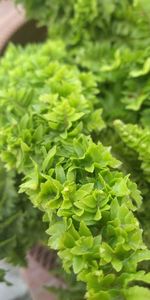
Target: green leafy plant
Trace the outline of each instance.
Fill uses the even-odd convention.
[[[10,47],[6,55],[1,61],[1,69],[0,80],[2,81],[5,73],[5,81],[1,90],[1,159],[9,171],[16,170],[18,174],[22,174],[23,178],[19,191],[25,193],[30,199],[34,206],[44,212],[44,219],[49,225],[47,232],[50,236],[49,245],[53,249],[57,250],[66,271],[73,270],[77,275],[77,279],[86,283],[87,289],[86,295],[88,299],[117,299],[129,299],[137,291],[143,291],[143,287],[128,287],[129,283],[141,281],[149,282],[149,275],[143,270],[137,270],[137,266],[140,261],[149,259],[150,255],[142,240],[142,232],[134,213],[141,204],[141,195],[135,184],[119,170],[120,162],[111,155],[109,147],[104,146],[98,141],[100,133],[106,126],[101,115],[103,111],[99,107],[98,90],[95,76],[88,72],[80,71],[72,65],[64,62],[67,58],[67,53],[63,44],[55,41],[36,46],[29,46],[25,49]],[[146,288],[145,293],[150,293]],[[21,72],[23,76],[17,76]]]
[[[0,167],[0,212],[1,210],[0,217],[0,259],[6,258],[10,262],[14,264],[18,264],[22,265],[26,263],[25,260],[27,250],[31,248],[35,243],[41,239],[43,242],[47,240],[44,232],[45,228],[44,223],[42,226],[42,217],[40,212],[33,208],[31,204],[24,195],[18,195],[17,190],[19,186],[19,180],[15,175],[14,171],[7,172],[5,169],[3,164],[1,162]],[[34,237],[32,232],[35,225],[37,229],[34,235]]]
[[[137,0],[131,1],[125,0],[121,2],[116,0],[94,0],[90,1],[86,0],[67,1],[65,5],[63,0],[54,1],[18,0],[17,2],[21,3],[25,6],[28,16],[36,18],[40,22],[48,25],[50,37],[55,39],[58,37],[64,41],[68,51],[67,62],[78,65],[81,70],[92,71],[95,76],[99,93],[98,97],[99,101],[97,108],[103,108],[103,116],[106,126],[105,132],[99,135],[99,138],[104,144],[112,147],[112,151],[123,163],[122,169],[126,174],[130,173],[132,177],[137,183],[141,191],[144,198],[140,219],[144,227],[145,241],[149,244],[147,237],[149,236],[147,221],[150,217],[147,210],[149,198],[149,183],[147,183],[147,176],[143,175],[144,170],[140,166],[140,157],[136,151],[124,142],[122,143],[114,125],[114,120],[119,119],[127,124],[134,124],[139,126],[143,129],[149,131],[150,125],[150,118],[149,99],[150,95],[149,80],[150,65],[149,60],[150,51],[149,44],[150,40],[149,33],[150,7],[149,0]],[[144,154],[147,161],[149,154]],[[143,215],[145,210],[145,218]]]
[[[51,40],[42,45],[34,45],[23,48],[10,46],[0,65],[0,109],[1,115],[0,146],[2,163],[10,174],[16,174],[23,179],[18,185],[19,189],[19,196],[26,195],[35,207],[43,212],[50,237],[48,244],[51,248],[56,249],[66,271],[75,273],[78,280],[86,284],[86,296],[88,300],[131,299],[150,299],[150,293],[148,287],[150,276],[144,261],[149,260],[150,255],[143,241],[149,246],[149,199],[150,165],[150,113],[149,102],[150,92],[149,85],[150,61],[149,32],[150,6],[148,0],[125,1],[109,0],[89,0],[65,1],[35,1],[20,1],[26,7],[28,16],[39,19],[40,24],[47,23]],[[141,224],[144,230],[142,235]]]

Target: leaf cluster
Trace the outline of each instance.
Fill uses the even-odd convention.
[[[142,239],[142,231],[135,214],[141,203],[141,194],[136,185],[128,175],[124,175],[120,170],[121,166],[119,161],[111,154],[111,149],[103,144],[98,140],[107,125],[103,120],[97,80],[97,76],[88,71],[83,71],[67,62],[67,52],[62,41],[49,41],[42,45],[29,46],[24,49],[17,47],[10,46],[5,56],[1,61],[0,70],[0,80],[2,84],[0,98],[1,107],[0,156],[3,163],[9,172],[14,171],[23,178],[22,182],[19,186],[19,192],[26,194],[33,204],[44,213],[44,219],[48,224],[47,232],[50,236],[49,243],[50,247],[57,250],[62,261],[64,269],[68,272],[73,271],[77,275],[77,279],[84,282],[87,290],[86,295],[88,300],[105,299],[133,299],[137,291],[141,295],[139,299],[149,299],[149,290],[143,287],[138,286],[138,282],[150,282],[149,274],[142,269],[138,270],[138,263],[144,260],[149,260],[150,255]]]

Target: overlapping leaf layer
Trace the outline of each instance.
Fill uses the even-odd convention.
[[[142,239],[142,231],[135,215],[136,210],[141,206],[141,195],[135,183],[131,181],[129,175],[124,175],[120,170],[121,166],[119,161],[111,155],[110,148],[105,146],[98,140],[100,136],[104,139],[107,124],[102,119],[102,101],[99,96],[99,87],[96,76],[87,71],[81,71],[76,67],[68,63],[68,54],[62,42],[58,41],[53,41],[37,46],[29,46],[24,49],[10,46],[0,65],[0,80],[1,84],[0,101],[1,116],[0,121],[0,146],[1,160],[9,172],[14,170],[24,178],[20,186],[20,193],[25,193],[36,207],[44,213],[44,219],[49,225],[47,232],[50,236],[49,246],[57,250],[66,271],[73,270],[79,280],[85,282],[87,287],[86,296],[88,300],[105,299],[134,299],[137,292],[140,299],[148,299],[150,294],[148,288],[139,286],[137,282],[149,284],[150,278],[149,273],[137,268],[140,261],[149,260],[150,255]],[[107,119],[104,110],[104,118]]]
[[[8,258],[6,260],[16,265],[18,264],[25,265],[26,263],[25,259],[27,251],[38,241],[42,240],[42,241],[46,240],[46,235],[44,234],[45,228],[44,224],[42,224],[42,214],[35,209],[28,200],[25,195],[18,195],[17,190],[19,186],[20,182],[19,176],[16,176],[14,172],[7,172],[1,161],[0,166],[0,259]],[[37,229],[33,236],[33,229],[35,225]]]
[[[44,219],[51,225],[47,231],[50,236],[49,246],[57,250],[66,270],[73,270],[79,280],[84,281],[88,287],[86,295],[89,300],[130,299],[148,300],[150,296],[148,288],[142,287],[142,282],[149,283],[149,275],[137,263],[150,258],[142,239],[142,232],[136,217],[139,219],[144,229],[144,241],[150,246],[149,236],[150,143],[150,36],[149,32],[150,16],[150,0],[75,0],[32,0],[16,0],[24,5],[29,16],[37,19],[49,27],[49,35],[55,40],[39,46],[29,46],[25,49],[10,47],[0,65],[0,128],[0,139],[1,159],[8,171],[8,181],[1,180],[2,194],[6,185],[13,195],[3,194],[5,200],[1,202],[2,235],[5,231],[4,214],[3,210],[8,212],[7,232],[13,232],[6,238],[10,245],[14,232],[20,230],[18,224],[20,217],[16,218],[12,226],[13,215],[22,200],[26,199],[20,216],[26,212],[27,219],[23,217],[24,224],[31,220],[29,204],[22,192],[28,196],[34,205],[44,212]],[[17,195],[13,186],[20,187],[19,177],[24,178],[20,188],[20,196]],[[38,215],[33,217],[32,229],[37,221]],[[13,245],[15,238],[7,255],[11,256]],[[30,241],[31,230],[26,238]],[[141,207],[141,193],[144,201]],[[110,154],[110,145],[114,155]],[[130,176],[138,186],[130,180]],[[121,166],[117,159],[122,161]]]
[[[63,0],[52,0],[38,1],[18,0],[17,2],[21,3],[25,6],[28,16],[33,17],[49,27],[50,37],[63,39],[67,47],[68,55],[67,59],[72,63],[77,64],[81,69],[93,71],[96,76],[100,93],[99,97],[100,101],[98,106],[103,107],[105,122],[106,120],[107,130],[101,139],[106,145],[111,145],[115,154],[124,162],[123,167],[124,171],[130,172],[132,177],[138,184],[142,192],[144,199],[143,206],[140,219],[144,228],[146,242],[150,245],[147,238],[149,235],[149,221],[150,216],[148,211],[149,195],[149,182],[147,173],[149,173],[149,167],[147,166],[149,158],[149,150],[142,150],[142,155],[132,147],[129,147],[127,142],[122,143],[117,133],[114,129],[113,120],[118,119],[126,123],[136,124],[148,132],[150,127],[150,81],[149,77],[150,71],[150,37],[149,33],[150,11],[150,4],[149,0],[135,0],[131,1],[127,0],[122,1],[114,0],[71,0],[65,1],[65,6]],[[129,135],[134,138],[134,130]],[[148,136],[146,147],[149,148]]]

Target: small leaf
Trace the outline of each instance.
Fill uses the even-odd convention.
[[[44,172],[49,168],[50,168],[52,161],[56,153],[56,148],[57,150],[56,146],[55,146],[51,148],[48,153],[46,157],[43,162],[42,167],[43,172]]]

